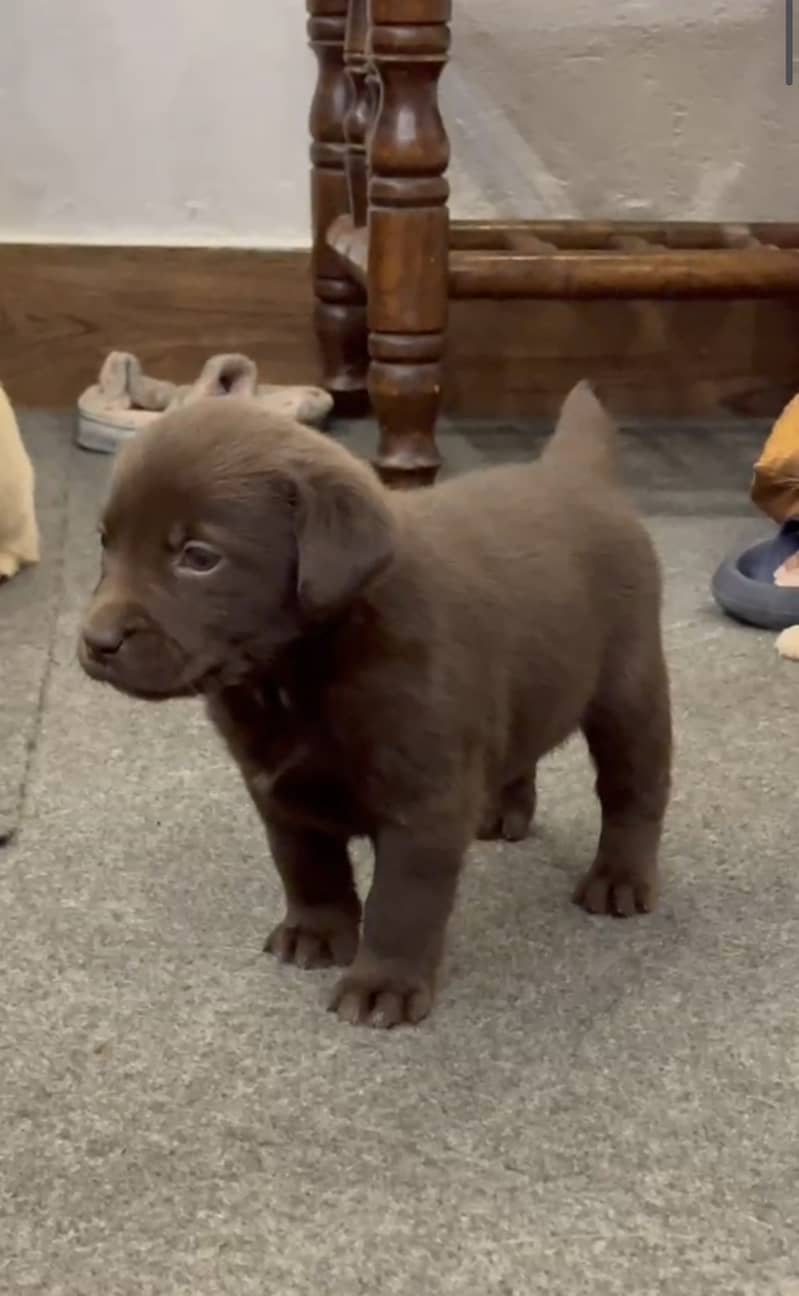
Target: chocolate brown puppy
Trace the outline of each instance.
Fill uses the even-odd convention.
[[[524,837],[534,810],[536,762],[576,730],[583,731],[596,766],[602,825],[596,857],[574,896],[590,912],[626,916],[651,909],[655,900],[658,843],[669,790],[671,733],[668,687],[661,642],[659,569],[650,541],[616,479],[614,429],[587,384],[568,396],[555,434],[538,463],[483,470],[423,491],[391,494],[337,442],[236,399],[202,402],[169,414],[131,442],[118,459],[103,522],[103,570],[82,627],[79,657],[88,674],[138,698],[161,699],[200,694],[238,764],[262,820],[286,893],[286,914],[267,940],[268,951],[299,966],[348,965],[329,1004],[343,1020],[386,1027],[423,1019],[431,1007],[444,936],[465,852],[476,834]],[[348,843],[361,834],[373,842],[376,871],[363,914],[353,881]]]

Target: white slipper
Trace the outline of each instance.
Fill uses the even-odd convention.
[[[313,425],[322,424],[334,402],[328,392],[316,387],[258,384],[256,364],[249,358],[238,354],[220,355],[210,358],[195,383],[181,386],[144,375],[138,359],[130,353],[112,352],[105,360],[97,382],[83,392],[78,401],[77,443],[85,449],[110,453],[170,408],[208,397],[243,396],[255,400],[267,411]]]
[[[257,368],[253,360],[246,356],[236,353],[212,356],[206,363],[198,379],[190,386],[178,388],[171,404],[182,404],[205,398],[230,396],[252,398],[269,412],[309,424],[317,425],[323,421],[332,408],[333,400],[329,393],[317,387],[258,384]]]

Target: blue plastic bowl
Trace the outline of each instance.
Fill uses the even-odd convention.
[[[722,562],[713,577],[712,593],[721,609],[735,619],[748,624],[777,631],[799,624],[799,588],[782,588],[774,584],[774,573],[786,559],[799,551],[799,519],[792,519],[785,523],[775,538],[755,544]]]

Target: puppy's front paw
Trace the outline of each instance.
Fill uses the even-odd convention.
[[[594,865],[577,886],[573,897],[574,902],[591,914],[621,917],[631,917],[637,914],[652,912],[656,905],[656,874],[653,868],[627,868],[614,870]]]
[[[389,965],[370,961],[369,965],[359,968],[357,964],[338,981],[328,1005],[329,1011],[335,1012],[341,1021],[354,1025],[367,1025],[380,1029],[389,1029],[402,1024],[416,1025],[430,1013],[433,1000],[432,983],[421,974],[401,972]]]
[[[303,969],[312,969],[332,966],[347,966],[352,963],[358,946],[359,932],[358,916],[347,911],[321,908],[288,913],[285,919],[274,928],[264,944],[264,951],[272,954],[282,963],[292,964]]]

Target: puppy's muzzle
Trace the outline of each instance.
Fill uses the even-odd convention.
[[[117,616],[108,615],[106,610],[106,615],[99,615],[90,620],[82,629],[82,648],[87,661],[95,666],[107,667],[118,653],[126,639],[135,632],[135,626]]]
[[[108,683],[124,692],[145,697],[176,695],[185,689],[186,659],[183,655],[134,604],[100,599],[89,611],[82,626],[78,648],[78,658],[83,669],[93,679]]]

